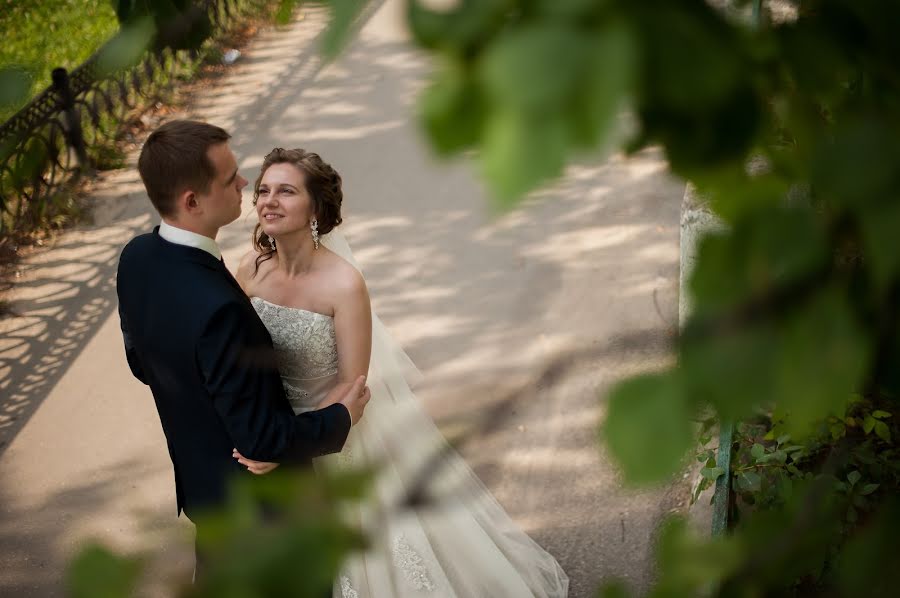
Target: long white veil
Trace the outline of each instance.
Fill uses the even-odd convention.
[[[321,464],[326,467],[374,465],[377,469],[373,500],[360,506],[351,516],[374,537],[371,549],[349,559],[335,587],[335,595],[344,598],[412,598],[422,596],[449,598],[519,597],[560,598],[568,595],[568,578],[555,559],[518,528],[466,463],[449,445],[410,388],[422,375],[373,311],[372,348],[368,381],[373,396],[360,422],[352,428],[342,454],[325,457]],[[344,236],[335,230],[321,237],[321,243],[361,271]],[[435,501],[420,507],[409,506],[408,499],[419,495],[423,473],[428,482],[424,494]]]

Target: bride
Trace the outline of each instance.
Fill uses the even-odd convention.
[[[341,222],[341,176],[315,153],[277,148],[266,156],[254,188],[254,204],[259,220],[253,235],[253,250],[243,258],[236,276],[272,337],[285,390],[295,413],[316,409],[337,401],[359,375],[367,374],[372,398],[360,423],[353,427],[341,454],[326,457],[320,465],[341,467],[378,464],[374,506],[362,505],[356,516],[373,541],[370,550],[349,559],[335,585],[336,598],[410,598],[422,596],[485,598],[566,597],[569,580],[554,558],[519,530],[459,455],[451,450],[409,388],[409,379],[419,373],[372,312],[365,281],[345,241],[335,229]],[[436,505],[399,510],[396,505],[413,490],[425,461],[437,451],[443,451],[438,473],[432,477],[428,490],[438,494]],[[278,464],[255,462],[235,452],[235,457],[253,473],[265,474]]]

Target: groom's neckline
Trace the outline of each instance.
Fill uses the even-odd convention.
[[[319,316],[324,318],[333,319],[333,316],[314,311],[301,308],[286,306],[274,303],[266,300],[261,297],[255,296],[250,297],[251,302],[254,300],[258,300],[270,306],[281,309],[303,312]]]
[[[181,258],[215,269],[221,267],[225,267],[221,260],[217,259],[206,250],[196,247],[175,243],[164,238],[159,233],[159,226],[155,226],[153,230],[152,235],[158,244]]]

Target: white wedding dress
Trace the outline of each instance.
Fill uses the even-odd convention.
[[[360,423],[353,427],[342,452],[318,460],[317,466],[351,467],[376,464],[375,501],[369,500],[352,515],[370,536],[373,544],[367,551],[349,558],[336,582],[334,595],[339,598],[410,598],[427,596],[445,598],[554,598],[567,596],[568,578],[555,559],[519,529],[458,454],[450,448],[410,389],[409,380],[419,373],[373,313],[373,346],[368,382],[373,396]],[[311,410],[327,395],[337,379],[337,352],[333,320],[330,316],[274,304],[255,296],[251,301],[272,337],[285,390],[295,412]],[[434,497],[433,503],[414,509],[400,505],[416,483],[429,458],[440,452],[442,458],[429,466],[428,496]],[[324,244],[356,266],[346,242],[335,231],[323,238]]]

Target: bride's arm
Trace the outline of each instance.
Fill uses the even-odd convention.
[[[360,375],[367,375],[371,353],[372,335],[372,320],[370,300],[365,282],[361,274],[354,268],[348,267],[340,277],[334,303],[334,321],[338,359],[338,375],[337,384],[317,407],[322,408],[340,400]]]

